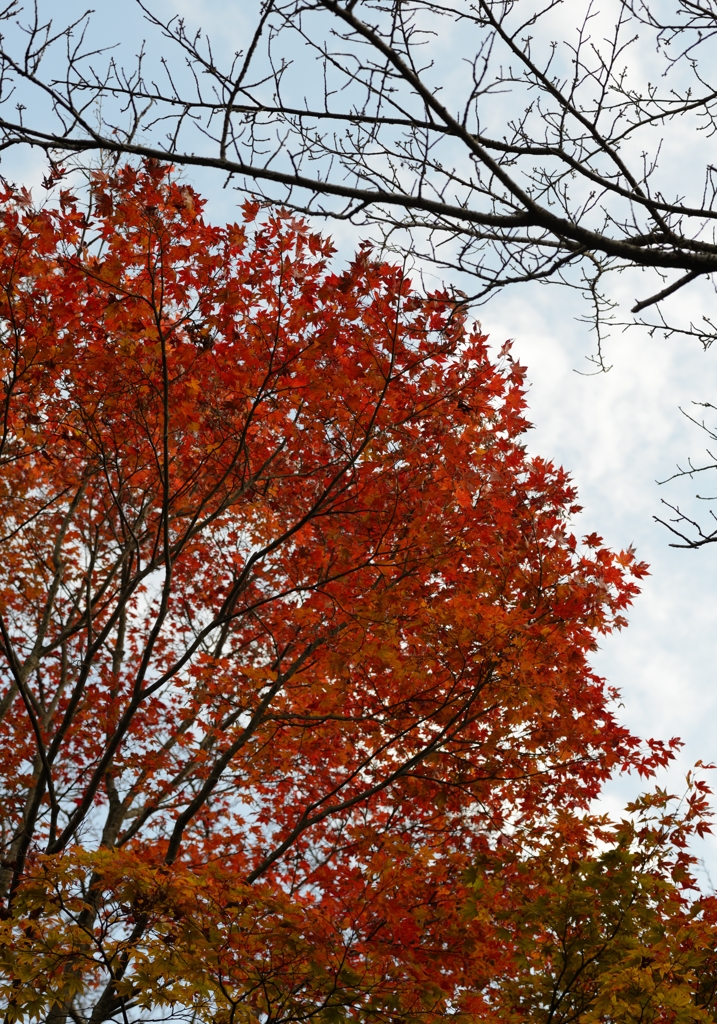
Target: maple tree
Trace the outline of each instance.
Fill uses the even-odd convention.
[[[592,1024],[599,1022],[701,1022],[707,1024],[717,1016],[717,902],[713,894],[696,896],[695,857],[689,850],[690,837],[704,832],[708,787],[690,772],[686,797],[681,801],[659,789],[627,806],[631,816],[617,824],[589,817],[558,816],[548,834],[525,842],[499,865],[481,857],[475,867],[470,913],[494,929],[494,946],[500,958],[490,983],[493,1019]]]
[[[244,223],[219,228],[204,222],[200,196],[152,162],[95,176],[91,209],[63,190],[58,206],[33,207],[29,194],[6,189],[0,206],[1,354],[4,386],[0,465],[1,843],[0,988],[8,1022],[128,1020],[176,1012],[207,1021],[408,1020],[441,1017],[524,1019],[530,971],[518,997],[509,984],[522,963],[546,954],[549,929],[525,914],[532,905],[556,920],[580,883],[584,900],[609,899],[632,878],[644,911],[620,949],[653,942],[652,919],[673,922],[662,961],[680,954],[684,924],[702,965],[709,964],[710,903],[691,904],[670,874],[686,861],[660,853],[694,824],[617,835],[618,881],[597,885],[607,827],[586,816],[588,805],[616,769],[648,774],[671,758],[674,744],[638,740],[614,717],[614,694],[588,665],[597,637],[619,626],[646,567],[630,552],[612,553],[595,534],[578,543],[570,527],[576,496],[566,472],[525,452],[524,370],[505,351],[491,362],[484,338],[447,294],[419,295],[401,268],[375,260],[365,245],[345,272],[331,270],[332,243],[287,213],[244,204]],[[702,1019],[695,964],[683,977],[692,1019]]]

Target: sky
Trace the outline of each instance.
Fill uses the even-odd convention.
[[[697,461],[704,452],[705,438],[679,411],[681,407],[689,411],[691,402],[717,399],[717,352],[704,353],[700,347],[650,338],[644,329],[615,334],[606,346],[610,372],[586,377],[591,342],[584,325],[571,318],[570,295],[539,287],[533,297],[504,294],[480,311],[483,326],[493,339],[514,338],[514,352],[528,368],[530,417],[534,425],[528,440],[529,449],[566,466],[577,486],[583,510],[576,524],[583,533],[595,529],[614,548],[635,544],[638,556],[650,564],[650,573],[628,616],[629,628],[602,640],[594,665],[622,693],[622,719],[639,736],[681,737],[685,745],[674,769],[658,781],[681,794],[684,774],[697,761],[717,761],[717,710],[717,545],[693,551],[670,548],[668,531],[652,518],[666,515],[662,500],[688,503],[694,492],[717,494],[717,480],[683,481],[662,485],[657,484],[691,456]],[[605,804],[614,813],[640,790],[639,780],[616,780],[607,788]],[[717,842],[710,840],[700,854],[717,876]]]
[[[717,761],[717,684],[717,544],[695,552],[671,549],[669,533],[652,518],[666,513],[661,500],[688,503],[695,492],[717,495],[717,478],[657,485],[691,456],[698,462],[704,451],[706,437],[679,412],[695,401],[717,401],[717,349],[705,353],[696,342],[667,341],[640,328],[613,331],[605,350],[609,373],[591,374],[592,339],[587,325],[576,319],[587,312],[578,294],[532,285],[499,294],[477,312],[483,328],[498,349],[508,337],[514,340],[513,354],[528,367],[530,417],[534,425],[527,439],[529,449],[566,467],[576,483],[584,510],[575,525],[581,533],[596,531],[615,549],[635,544],[638,556],[652,567],[629,617],[629,629],[603,640],[593,664],[622,693],[621,719],[641,736],[681,737],[685,745],[675,767],[658,781],[681,793],[684,773],[697,761]],[[224,45],[232,25],[239,33],[241,0],[157,0],[157,12],[176,11],[211,33],[222,33]],[[136,47],[142,31],[132,0],[98,0],[95,29]],[[234,220],[238,196],[224,189],[217,174],[199,172],[185,175],[206,194],[211,218]],[[19,182],[38,183],[43,164],[30,153],[17,153],[4,157],[0,171]],[[681,125],[679,144],[664,154],[668,174],[681,175],[685,152],[694,152],[696,165],[704,142]],[[698,318],[714,297],[692,288],[672,299],[672,309],[687,320]],[[617,779],[607,787],[603,805],[616,812],[641,790],[639,780]],[[647,291],[644,284],[626,276],[615,287],[624,312]],[[699,850],[707,872],[717,883],[717,840],[709,840]],[[347,230],[329,227],[339,245],[338,261],[347,257],[355,240]]]

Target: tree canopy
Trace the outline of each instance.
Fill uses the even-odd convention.
[[[24,191],[5,191],[0,208],[0,331],[3,383],[0,465],[0,739],[2,886],[0,985],[8,1022],[143,1020],[170,1011],[209,1021],[558,1019],[544,993],[533,992],[536,956],[558,963],[551,947],[566,900],[598,901],[623,945],[597,963],[574,1005],[602,998],[635,951],[659,946],[651,976],[671,969],[680,982],[682,1020],[706,1020],[710,902],[685,896],[691,873],[684,837],[704,827],[705,795],[697,786],[684,814],[657,797],[657,825],[612,827],[589,816],[589,805],[613,771],[650,773],[670,760],[676,744],[636,739],[616,718],[615,695],[588,662],[599,637],[620,626],[646,568],[631,551],[611,552],[595,534],[578,541],[570,521],[579,508],[567,473],[525,451],[524,371],[505,348],[497,362],[451,296],[416,292],[402,268],[376,259],[367,245],[341,273],[331,267],[332,245],[291,213],[244,205],[244,222],[216,228],[203,220],[201,198],[158,163],[95,176],[91,210],[63,190],[58,206],[33,207]],[[656,1019],[674,1019],[657,982],[648,1001]],[[591,930],[578,939],[579,950],[601,945]],[[523,957],[530,971],[508,988]]]

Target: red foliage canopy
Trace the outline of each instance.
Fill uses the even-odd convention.
[[[217,228],[204,223],[199,196],[156,166],[96,178],[90,215],[66,192],[58,208],[36,209],[7,191],[0,212],[0,315],[3,382],[0,500],[2,887],[16,953],[4,964],[15,1018],[44,1005],[101,1021],[133,1006],[185,1005],[209,1019],[286,1020],[353,1015],[410,1017],[490,1008],[484,986],[501,957],[500,930],[466,914],[473,865],[513,863],[523,837],[549,834],[551,817],[584,809],[614,768],[648,770],[670,757],[669,748],[642,745],[613,718],[612,695],[586,660],[599,635],[619,626],[645,567],[628,552],[612,554],[595,535],[579,546],[569,528],[576,495],[564,471],[524,451],[523,370],[505,353],[497,364],[448,294],[418,295],[400,268],[375,261],[365,246],[343,274],[330,269],[331,243],[286,214],[245,206],[245,224]]]

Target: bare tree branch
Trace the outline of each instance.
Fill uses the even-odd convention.
[[[717,190],[710,162],[681,196],[663,170],[665,148],[686,118],[708,136],[717,129],[717,84],[710,79],[717,18],[715,5],[677,0],[665,5],[666,18],[648,0],[590,0],[567,7],[561,0],[481,0],[477,1],[396,0],[271,0],[243,5],[245,50],[233,53],[223,40],[190,29],[181,17],[162,19],[144,0],[123,0],[127,15],[142,14],[149,37],[132,64],[112,39],[103,39],[90,15],[54,28],[49,3],[38,0],[29,20],[17,2],[0,12],[6,30],[0,45],[0,151],[26,145],[44,150],[56,164],[66,154],[93,153],[170,160],[179,166],[217,168],[236,189],[318,216],[347,220],[379,233],[387,245],[409,248],[416,257],[471,275],[470,298],[481,301],[506,285],[535,280],[560,282],[585,292],[599,321],[607,274],[634,266],[683,272],[678,282],[635,304],[636,313],[717,269]],[[641,57],[653,47],[657,86],[630,69],[638,34]],[[558,17],[563,38],[553,42]]]

